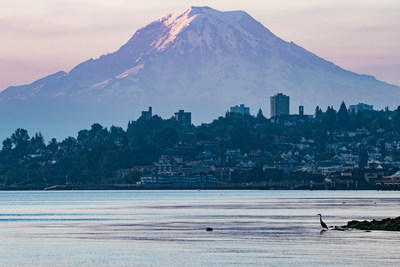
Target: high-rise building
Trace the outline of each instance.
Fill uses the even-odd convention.
[[[243,105],[245,104],[240,104],[240,106],[237,105],[230,108],[230,112],[233,113],[244,115],[250,115],[250,108],[245,106]]]
[[[299,115],[302,116],[304,115],[304,106],[300,105],[299,108]]]
[[[270,103],[271,113],[271,117],[276,117],[282,115],[289,115],[289,96],[287,96],[281,93],[277,93],[279,94],[270,97]]]
[[[356,105],[350,105],[349,107],[349,111],[353,113],[355,113],[367,111],[372,111],[373,109],[373,105],[363,104],[365,103],[360,103]]]
[[[152,117],[152,109],[151,105],[148,109],[148,111],[142,111],[142,115],[141,116],[147,120],[150,120]]]
[[[175,113],[175,118],[178,123],[182,126],[186,127],[191,125],[191,112],[186,112],[183,110],[178,110],[180,111]]]

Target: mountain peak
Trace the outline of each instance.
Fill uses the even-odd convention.
[[[244,11],[220,11],[212,8],[208,6],[191,6],[191,7],[182,12],[174,13],[180,15],[187,14],[190,16],[198,15],[207,16],[211,16],[223,18],[230,18],[234,17],[237,19],[243,17],[241,16],[246,16],[250,17],[250,15]]]
[[[212,12],[220,12],[208,6],[192,6],[187,10],[191,10],[189,11],[194,12],[205,13]]]
[[[219,11],[207,6],[196,7],[198,6],[192,6],[184,11],[171,14],[160,18],[156,23],[160,23],[164,28],[156,41],[151,45],[160,51],[165,49],[177,41],[179,36],[187,30],[190,31],[185,38],[185,42],[197,48],[204,40],[208,44],[218,36],[223,40],[233,39],[237,37],[240,31],[250,43],[253,38],[257,39],[262,38],[266,40],[270,37],[276,39],[272,33],[244,11]],[[266,32],[269,36],[265,36]]]
[[[317,103],[323,107],[344,101],[348,103],[360,101],[376,105],[379,109],[383,105],[396,106],[400,97],[400,89],[366,76],[347,71],[293,43],[288,43],[272,33],[264,26],[245,12],[241,11],[220,11],[206,7],[191,7],[183,11],[162,17],[136,31],[130,40],[115,52],[81,63],[68,73],[60,72],[28,85],[10,88],[0,93],[0,114],[8,114],[0,117],[0,126],[7,125],[8,128],[18,128],[23,124],[26,128],[39,130],[40,127],[56,127],[55,132],[73,133],[78,125],[85,125],[94,121],[108,124],[115,123],[120,124],[130,119],[132,113],[139,114],[140,109],[150,105],[157,107],[160,115],[170,115],[173,110],[190,109],[196,116],[198,122],[214,118],[216,114],[221,114],[233,103],[244,102],[253,108],[265,107],[267,97],[280,91],[291,96],[291,108],[304,104],[306,111],[311,111]],[[66,128],[58,128],[60,119]],[[0,127],[0,137],[5,128]]]

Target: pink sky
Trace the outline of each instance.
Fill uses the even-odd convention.
[[[287,41],[292,41],[328,60],[332,61],[342,67],[359,73],[370,74],[381,80],[400,85],[400,0],[334,0],[263,0],[230,1],[226,0],[202,1],[172,0],[167,1],[155,0],[138,1],[128,0],[2,0],[0,6],[0,90],[12,85],[18,85],[32,82],[37,79],[60,70],[68,71],[82,61],[115,51],[131,37],[137,29],[165,14],[184,10],[190,6],[201,6],[205,5],[222,10],[245,10],[277,35]]]

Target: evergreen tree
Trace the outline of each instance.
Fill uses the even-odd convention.
[[[41,133],[39,132],[40,133],[36,133],[35,136],[32,137],[30,141],[30,145],[32,149],[32,152],[36,152],[36,150],[40,149],[44,149],[46,146],[44,140],[44,139]]]
[[[315,117],[318,118],[322,116],[323,114],[322,110],[318,105],[315,110]]]
[[[336,119],[336,113],[335,109],[331,106],[329,106],[326,111],[324,116],[323,123],[325,129],[331,130],[335,129]]]
[[[78,143],[76,139],[72,137],[69,137],[67,138],[63,141],[61,142],[61,146],[64,150],[68,151],[72,151],[77,144]]]
[[[28,153],[28,149],[30,142],[30,138],[27,130],[19,128],[12,134],[11,139],[16,152],[19,157],[23,157],[22,156],[27,154]]]
[[[337,121],[339,129],[348,129],[349,127],[349,115],[347,109],[347,108],[344,102],[342,102],[342,103],[339,110],[337,114]]]
[[[25,148],[28,146],[30,138],[28,133],[27,130],[19,128],[12,134],[11,139],[16,148]]]
[[[266,118],[265,118],[261,109],[260,107],[257,114],[257,120],[262,121],[266,120]]]
[[[10,138],[6,138],[2,143],[3,147],[2,146],[2,151],[11,151],[12,149],[13,143],[11,139]]]
[[[89,141],[89,131],[85,129],[86,130],[82,130],[78,132],[78,137],[77,139],[79,143],[84,144],[88,143]]]
[[[395,110],[392,122],[393,124],[393,128],[399,132],[400,132],[400,106],[397,106],[399,107]]]
[[[365,125],[365,121],[364,121],[365,119],[363,113],[360,111],[358,111],[355,115],[354,122],[354,126],[357,128],[361,128]]]
[[[52,138],[47,147],[48,150],[54,153],[58,151],[58,143],[56,139],[57,138]]]

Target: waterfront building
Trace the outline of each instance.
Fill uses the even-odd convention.
[[[157,174],[159,175],[166,176],[172,176],[173,174],[172,166],[173,168],[173,166],[170,158],[166,156],[162,156],[159,160],[158,162],[154,163],[155,166],[157,170]]]
[[[155,185],[165,185],[176,186],[186,188],[198,187],[207,186],[215,186],[218,182],[216,176],[209,174],[202,175],[198,174],[196,175],[191,175],[169,176],[144,176],[140,178],[140,184]]]

